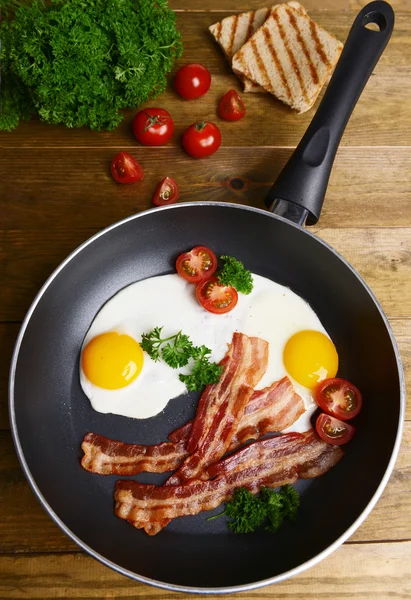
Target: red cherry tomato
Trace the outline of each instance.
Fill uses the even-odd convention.
[[[126,184],[137,181],[143,178],[143,171],[139,163],[129,154],[125,152],[120,152],[113,158],[111,165],[111,173],[113,178],[119,183]]]
[[[218,111],[219,116],[224,119],[230,121],[236,121],[241,119],[246,115],[246,110],[243,102],[241,98],[235,90],[231,90],[224,95],[219,104]]]
[[[170,139],[174,131],[174,124],[171,116],[165,109],[159,108],[146,108],[137,113],[133,121],[132,128],[134,135],[139,142],[145,145],[152,146],[157,146],[166,144]]]
[[[213,277],[204,279],[197,284],[196,291],[196,296],[201,305],[208,311],[213,313],[220,314],[226,313],[232,310],[236,305],[238,301],[238,294],[234,287],[219,285],[218,278],[213,276]]]
[[[214,253],[208,248],[204,246],[197,246],[190,251],[182,254],[177,258],[176,267],[178,274],[185,280],[193,283],[197,283],[211,276],[216,271],[217,265],[217,259]]]
[[[209,71],[203,65],[195,63],[185,65],[178,70],[174,78],[174,89],[179,95],[186,99],[195,99],[201,97],[209,90],[211,83],[211,76]]]
[[[360,412],[362,405],[362,396],[358,388],[345,379],[335,378],[330,378],[322,381],[317,387],[315,391],[315,398],[318,405],[328,414],[344,421],[354,418]]]
[[[334,445],[341,445],[346,443],[352,439],[356,428],[345,422],[335,418],[322,412],[317,419],[316,424],[316,429],[318,434],[324,441]]]
[[[179,196],[179,192],[177,184],[172,178],[166,177],[160,182],[157,188],[153,197],[153,204],[157,206],[161,206],[171,204],[176,202]]]
[[[182,141],[184,148],[188,154],[195,158],[200,158],[212,155],[217,151],[221,144],[221,134],[217,126],[212,123],[202,121],[197,123],[196,123],[187,128],[183,135]]]

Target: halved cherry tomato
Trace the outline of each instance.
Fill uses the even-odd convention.
[[[218,109],[218,113],[220,117],[226,120],[231,121],[236,121],[241,119],[246,115],[246,110],[243,101],[239,95],[235,90],[231,90],[226,93],[220,101]]]
[[[234,287],[219,285],[218,278],[213,276],[213,277],[205,279],[197,284],[196,291],[196,296],[201,305],[208,311],[213,313],[220,314],[226,313],[232,310],[236,305],[238,301],[238,294]]]
[[[324,441],[334,445],[341,445],[346,443],[352,439],[356,428],[345,422],[335,418],[322,412],[317,419],[316,424],[316,430],[318,434]]]
[[[137,113],[133,121],[132,128],[134,135],[139,142],[145,145],[152,146],[157,146],[166,144],[171,138],[174,131],[174,124],[170,113],[164,109],[160,108],[146,108]]]
[[[359,412],[362,406],[362,396],[358,388],[345,379],[337,378],[324,379],[316,388],[315,393],[315,398],[317,403],[322,409],[326,413],[344,421],[354,418]]]
[[[178,70],[174,78],[174,88],[179,95],[186,99],[195,99],[201,97],[209,90],[211,83],[211,76],[209,71],[203,65],[195,63],[191,63],[185,65]]]
[[[157,206],[161,206],[171,204],[177,201],[179,194],[179,190],[176,182],[172,178],[166,177],[160,182],[157,188],[153,197],[153,204]]]
[[[221,144],[221,134],[219,128],[213,123],[201,121],[191,125],[185,131],[182,138],[182,141],[184,148],[188,154],[195,158],[201,158],[211,155],[217,151]]]
[[[129,154],[125,152],[120,152],[113,158],[111,165],[111,173],[113,178],[119,183],[126,184],[141,180],[143,177],[143,171],[139,163]]]
[[[190,251],[180,255],[177,259],[176,264],[176,268],[179,275],[185,280],[193,283],[197,283],[211,276],[216,271],[217,265],[217,259],[214,253],[208,248],[204,246],[197,246]]]

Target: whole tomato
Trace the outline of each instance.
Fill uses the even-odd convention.
[[[139,142],[145,145],[152,146],[157,146],[166,144],[170,139],[174,131],[174,124],[170,113],[164,109],[160,108],[146,108],[137,113],[133,121],[132,128],[134,135]]]
[[[191,63],[185,65],[178,70],[174,78],[174,88],[179,95],[186,99],[195,99],[201,97],[209,90],[211,83],[211,76],[209,71],[203,65],[195,63]]]
[[[182,140],[183,146],[187,153],[194,158],[200,158],[212,155],[217,151],[221,144],[221,134],[219,129],[214,123],[201,121],[191,125],[184,132]]]

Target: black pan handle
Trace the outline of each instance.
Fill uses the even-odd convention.
[[[266,204],[273,213],[281,215],[297,223],[311,225],[318,221],[337,149],[349,118],[371,74],[390,38],[394,25],[394,12],[389,4],[381,0],[377,0],[366,5],[358,14],[352,26],[341,55],[321,103],[304,136],[272,187],[266,199]],[[372,30],[365,26],[370,23],[375,23],[379,30]]]

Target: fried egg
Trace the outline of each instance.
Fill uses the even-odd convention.
[[[143,334],[161,325],[163,337],[171,336],[182,330],[196,346],[205,345],[212,350],[210,361],[218,362],[223,358],[235,331],[265,339],[269,344],[269,358],[267,370],[256,389],[261,389],[288,374],[298,393],[303,397],[307,411],[294,426],[293,430],[303,431],[309,428],[309,417],[315,408],[312,389],[319,379],[335,376],[338,366],[338,356],[332,342],[317,316],[308,303],[289,289],[261,276],[253,274],[254,288],[250,295],[239,294],[238,304],[230,313],[213,315],[202,308],[195,297],[195,286],[185,281],[175,273],[151,278],[130,285],[119,292],[104,305],[94,319],[82,345],[80,365],[80,384],[95,410],[102,413],[112,413],[134,418],[149,418],[161,412],[172,398],[180,396],[183,403],[187,391],[178,374],[189,372],[189,368],[173,369],[163,361],[154,361],[141,349],[140,342]]]

